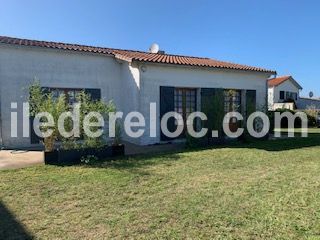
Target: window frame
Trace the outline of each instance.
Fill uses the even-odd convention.
[[[241,90],[233,89],[224,89],[224,108],[225,114],[226,114],[230,112],[238,112],[240,113],[242,109],[242,97]],[[230,91],[234,91],[235,92],[235,96],[230,96]],[[237,105],[235,108],[234,105]]]
[[[76,94],[81,92],[84,91],[85,93],[85,89],[83,88],[69,88],[51,87],[43,87],[43,89],[45,89],[50,93],[54,93],[54,91],[59,91],[59,92],[58,96],[54,96],[54,97],[59,98],[59,97],[63,92],[64,96],[65,94],[66,100],[69,104],[71,106],[78,101],[76,99]],[[73,91],[74,93],[73,100],[71,103],[70,98],[69,92],[70,92]]]
[[[187,124],[187,119],[190,113],[198,111],[197,110],[197,95],[198,89],[196,88],[174,87],[174,112],[180,113],[183,119],[184,127],[183,133],[182,131],[181,135],[177,138],[185,138],[186,134]],[[177,121],[175,121],[175,125],[177,126]]]
[[[242,90],[236,89],[224,89],[224,113],[226,114],[230,112],[234,112],[243,113],[242,104]],[[237,118],[233,117],[230,120],[230,124],[238,124],[242,121],[237,120]],[[230,95],[230,92],[234,92],[235,93],[234,95]]]

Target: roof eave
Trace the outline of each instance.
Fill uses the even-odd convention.
[[[302,90],[303,89],[301,85],[291,76],[289,79],[290,80],[295,84],[293,85],[296,85],[299,90]]]
[[[200,68],[216,69],[231,70],[236,71],[251,72],[268,74],[273,75],[277,74],[277,72],[276,71],[268,70],[264,70],[258,71],[260,70],[241,69],[225,67],[216,67],[204,66],[187,64],[183,64],[167,63],[161,63],[157,62],[140,60],[136,59],[132,59],[132,62],[136,62],[150,64],[157,64],[171,66],[191,67]]]
[[[55,50],[58,51],[65,51],[77,53],[93,54],[97,55],[101,55],[105,56],[114,57],[115,55],[111,53],[95,51],[78,50],[74,49],[68,49],[53,47],[48,47],[29,45],[23,45],[12,43],[8,43],[0,42],[0,46],[17,47],[35,49]]]

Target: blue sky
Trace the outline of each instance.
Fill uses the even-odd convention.
[[[201,56],[267,68],[277,70],[280,76],[291,74],[304,87],[303,95],[308,95],[309,91],[315,92],[316,96],[320,96],[319,80],[320,76],[320,1],[280,0],[259,1],[255,0],[237,1],[184,0],[170,1],[165,0],[153,1],[149,0],[88,1],[64,0],[50,1],[30,0],[26,1],[10,0],[0,0],[0,35],[20,37],[33,39],[59,41],[128,49],[147,50],[151,43],[156,42],[168,53]]]

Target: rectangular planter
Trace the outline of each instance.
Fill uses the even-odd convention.
[[[97,157],[98,160],[103,160],[112,157],[119,156],[123,156],[124,154],[124,145],[120,145],[118,146],[106,146],[102,148],[89,148],[83,149],[61,150],[55,150],[51,152],[45,152],[44,155],[45,164],[54,165],[67,165],[80,164],[81,162],[81,158],[90,155]]]
[[[56,164],[57,160],[59,156],[58,155],[58,151],[53,151],[51,152],[44,152],[44,156],[45,164],[50,164],[48,165]]]
[[[119,144],[121,145],[112,145],[112,156],[123,156],[125,153],[125,149],[123,144]]]

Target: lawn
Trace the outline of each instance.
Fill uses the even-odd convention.
[[[175,239],[213,239],[320,239],[320,136],[313,134],[307,139],[290,139],[262,142],[212,149],[123,159],[94,166],[78,166],[70,167],[42,166],[18,170],[0,171],[0,239],[33,236],[40,239],[90,239],[113,238],[155,239],[160,238]]]

